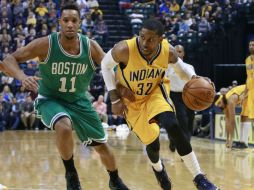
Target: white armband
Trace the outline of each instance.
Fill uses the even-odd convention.
[[[101,65],[102,74],[108,91],[116,89],[115,73],[113,69],[115,69],[113,68],[119,64],[120,63],[115,62],[115,61],[112,56],[111,51],[110,49],[106,54],[102,60]]]
[[[172,64],[173,67],[176,72],[180,77],[181,78],[184,80],[188,80],[187,81],[191,79],[192,77],[192,76],[196,75],[195,71],[194,71],[193,67],[191,67],[183,62],[181,58],[178,57],[178,61],[174,64]]]

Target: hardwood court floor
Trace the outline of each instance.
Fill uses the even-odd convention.
[[[0,134],[0,184],[7,186],[11,190],[65,190],[65,182],[63,165],[56,148],[54,140],[54,132],[50,131],[5,131]],[[254,190],[254,148],[242,151],[234,151],[226,152],[224,148],[224,143],[215,141],[213,142],[203,139],[193,138],[192,143],[201,165],[207,176],[223,190]],[[124,136],[125,135],[110,131],[109,134],[109,144],[112,146],[118,162],[120,174],[131,190],[160,190],[145,154],[145,149],[133,134],[129,135],[125,141]],[[82,185],[85,190],[108,190],[108,176],[104,168],[100,162],[96,153],[91,149],[82,147],[79,143],[75,145],[75,160]],[[177,153],[170,153],[168,149],[168,142],[165,135],[161,135],[161,156],[163,159],[167,170],[173,182],[173,190],[195,190],[191,176],[182,163]]]

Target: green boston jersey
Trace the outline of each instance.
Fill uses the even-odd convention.
[[[59,33],[53,33],[48,36],[49,40],[49,46],[48,55],[44,62],[41,62],[39,66],[39,74],[42,79],[39,82],[39,94],[43,96],[55,98],[63,100],[69,102],[73,102],[85,96],[85,92],[89,85],[95,69],[96,69],[95,65],[92,60],[90,50],[90,42],[88,38],[84,35],[78,34],[80,43],[80,51],[79,55],[72,55],[66,52],[63,48],[60,43]]]

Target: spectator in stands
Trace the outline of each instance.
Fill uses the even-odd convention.
[[[6,29],[3,29],[3,32],[1,36],[0,34],[0,40],[2,44],[3,47],[9,47],[9,45],[11,42],[11,36],[8,34]]]
[[[4,115],[3,111],[3,107],[0,103],[0,132],[4,131],[6,128],[6,122],[4,120],[3,114]]]
[[[27,67],[24,71],[24,73],[28,76],[34,76],[36,71],[33,67],[32,62],[31,61],[27,63]]]
[[[124,13],[125,8],[126,9],[130,9],[132,7],[131,0],[121,0],[117,1],[119,2],[119,9],[120,13]]]
[[[100,19],[99,19],[98,23],[94,26],[94,33],[99,36],[102,40],[102,44],[106,44],[107,39],[108,35],[108,28],[104,20]]]
[[[9,86],[7,85],[5,85],[1,94],[3,96],[3,100],[6,102],[11,102],[11,101],[13,97],[13,93],[11,91]]]
[[[17,100],[17,102],[21,103],[25,102],[26,97],[28,96],[28,92],[26,92],[24,87],[22,85],[19,90],[16,94],[15,96]]]
[[[173,34],[177,34],[179,30],[178,18],[177,17],[173,17],[173,19],[171,21],[172,26],[170,30],[168,30],[168,33]]]
[[[30,27],[29,34],[26,36],[25,41],[25,45],[26,45],[36,38],[36,31],[34,27],[32,27],[31,29]]]
[[[98,21],[100,16],[103,16],[103,14],[101,10],[97,7],[96,7],[92,10],[91,15],[91,20],[96,23],[98,22],[96,21]]]
[[[32,129],[35,121],[35,116],[33,103],[32,99],[30,95],[29,94],[26,98],[26,99],[25,103],[24,101],[21,107],[21,120],[26,130],[27,129]]]
[[[198,25],[198,31],[202,33],[206,33],[210,31],[211,27],[210,28],[210,23],[207,21],[205,17],[202,17],[201,20]]]
[[[172,4],[170,6],[170,11],[176,13],[180,11],[180,7],[176,0],[173,0]]]
[[[9,52],[9,47],[7,46],[5,47],[4,47],[2,55],[3,59],[4,58],[8,55],[10,51]]]
[[[159,13],[160,15],[164,12],[168,14],[171,14],[170,7],[171,4],[169,0],[166,0],[165,3],[162,3],[159,8]]]
[[[10,115],[10,129],[17,129],[20,123],[20,118],[21,106],[19,102],[17,102],[17,100],[14,96],[12,99],[12,105]]]
[[[108,123],[107,109],[107,105],[108,104],[104,103],[104,99],[103,95],[101,95],[99,96],[97,101],[93,102],[93,106],[95,110],[98,114],[102,122],[107,123]]]
[[[81,17],[84,17],[89,11],[89,6],[87,1],[85,0],[77,0],[77,4],[78,4],[80,9]]]
[[[184,20],[183,18],[184,23],[188,25],[190,27],[193,23],[193,21],[191,17],[191,13],[186,13],[184,16]]]
[[[182,5],[181,9],[184,10],[191,8],[193,4],[193,0],[184,0],[183,4]]]
[[[178,22],[179,26],[178,35],[183,35],[187,33],[188,33],[189,29],[189,27],[181,18]]]
[[[176,35],[175,34],[171,34],[170,37],[170,43],[173,47],[174,46],[179,44],[179,42]]]
[[[129,16],[131,20],[130,19],[131,24],[142,24],[143,23],[142,19],[143,21],[144,15],[139,12],[138,9],[134,9],[133,11]]]
[[[7,101],[5,101],[3,95],[0,94],[0,105],[1,109],[0,111],[1,123],[4,128],[7,127],[7,124],[9,120],[9,117],[10,113],[9,115],[11,108],[11,103]]]
[[[31,27],[35,27],[36,25],[37,20],[34,13],[31,11],[29,11],[29,14],[27,19],[26,24],[29,30]]]
[[[87,4],[90,9],[95,9],[93,8],[99,7],[99,4],[97,0],[87,0]]]
[[[212,10],[212,6],[211,6],[209,1],[205,1],[205,5],[201,8],[201,17],[205,16],[205,13],[206,11],[211,12]]]
[[[46,14],[48,13],[48,10],[46,6],[41,2],[38,7],[36,7],[35,11],[37,14],[38,18],[39,18],[47,16]]]
[[[132,33],[133,35],[137,35],[141,26],[143,22],[144,15],[138,12],[138,9],[134,9],[132,13],[129,16],[132,27]]]
[[[20,0],[16,0],[12,2],[14,3],[12,5],[13,11],[13,15],[15,19],[19,14],[23,14],[25,10],[22,3],[21,4]]]

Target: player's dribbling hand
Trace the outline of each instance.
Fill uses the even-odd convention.
[[[117,90],[121,98],[125,98],[129,100],[130,102],[134,102],[135,100],[135,96],[133,92],[129,89],[123,86],[119,83],[117,83]]]
[[[36,76],[27,76],[21,81],[22,83],[22,85],[25,89],[30,90],[34,92],[37,92],[39,87],[38,84],[38,82],[37,81],[42,79]]]
[[[201,78],[201,77],[210,83],[213,87],[215,90],[215,85],[214,84],[211,80],[210,78],[196,75],[194,75],[193,74],[192,79]]]
[[[119,102],[112,104],[112,113],[116,115],[125,116],[125,115],[128,111],[127,107],[121,99],[120,98]]]

